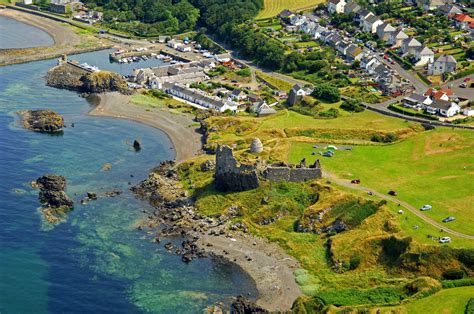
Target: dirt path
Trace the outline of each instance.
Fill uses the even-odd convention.
[[[162,130],[170,139],[174,147],[176,154],[176,161],[180,162],[193,157],[201,152],[201,136],[196,127],[190,127],[193,123],[192,116],[183,114],[175,114],[165,110],[158,109],[154,109],[130,103],[130,96],[123,95],[117,92],[112,93],[107,93],[99,95],[101,100],[99,105],[88,113],[93,116],[105,116],[126,119],[143,123]]]
[[[302,294],[300,289],[294,278],[293,272],[299,268],[299,263],[293,258],[284,253],[282,249],[275,243],[270,243],[264,239],[248,236],[247,235],[230,238],[223,235],[217,236],[205,234],[199,234],[198,245],[203,248],[208,252],[224,258],[233,263],[238,265],[254,279],[259,295],[256,303],[260,306],[272,312],[289,312],[296,298]]]
[[[417,208],[408,203],[391,196],[387,195],[359,185],[351,184],[349,180],[346,180],[338,178],[334,175],[325,171],[323,174],[324,177],[337,184],[351,189],[363,191],[367,192],[371,192],[375,195],[381,198],[394,203],[398,204],[402,207],[408,210],[429,224],[437,228],[441,229],[445,232],[458,237],[467,239],[474,240],[474,235],[465,234],[460,232],[455,231],[446,227],[446,225],[440,223],[425,215]]]

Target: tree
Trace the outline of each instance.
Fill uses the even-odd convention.
[[[348,99],[344,101],[343,102],[340,106],[341,109],[351,112],[360,112],[364,111],[364,108],[362,104],[359,100],[349,99]]]
[[[469,59],[474,59],[474,47],[471,47],[467,49],[466,52],[466,57]]]
[[[312,94],[313,97],[333,103],[340,101],[340,93],[338,89],[338,88],[330,86],[325,84],[321,84],[315,88]]]

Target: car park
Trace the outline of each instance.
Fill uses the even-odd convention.
[[[443,237],[439,239],[439,243],[449,243],[451,242],[451,238],[449,237]]]
[[[432,209],[432,206],[428,204],[424,205],[419,209],[422,211],[424,211]]]
[[[445,218],[441,221],[445,223],[454,221],[455,219],[455,217],[450,216]]]

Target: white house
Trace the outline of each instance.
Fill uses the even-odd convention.
[[[300,86],[301,85],[295,84],[297,85],[294,85],[289,94],[288,99],[288,103],[291,105],[293,105],[300,101],[303,97],[309,94],[307,90]]]
[[[377,29],[378,26],[383,24],[383,21],[377,16],[373,15],[364,20],[363,25],[363,31],[366,32],[372,33],[376,33]]]
[[[165,89],[166,92],[191,104],[193,104],[200,108],[205,108],[222,112],[227,111],[225,110],[237,111],[239,104],[229,100],[224,100],[218,97],[214,96],[210,96],[206,94],[193,90],[177,84],[166,84]]]
[[[418,40],[417,41],[414,37],[410,37],[403,40],[401,47],[401,52],[405,55],[415,55],[416,50],[423,46],[422,45]]]
[[[324,33],[328,31],[328,29],[322,26],[319,25],[311,31],[311,34],[313,38],[317,40],[321,38],[323,34]]]
[[[428,74],[431,75],[440,75],[446,73],[451,73],[455,71],[456,70],[457,62],[453,56],[451,55],[440,55],[436,61],[428,66]]]
[[[408,35],[403,32],[401,29],[390,34],[386,43],[394,48],[397,48],[401,46],[404,40],[408,38]]]
[[[181,45],[177,47],[177,50],[181,52],[190,52],[192,51],[192,47],[189,45]]]
[[[395,32],[396,30],[391,24],[387,23],[383,23],[379,25],[376,30],[377,35],[379,38],[380,39],[385,42],[390,38],[391,33]]]
[[[470,107],[466,108],[464,108],[463,112],[463,116],[464,115],[469,117],[474,116],[474,108]]]
[[[183,43],[179,41],[172,39],[167,42],[167,46],[173,48],[173,49],[177,49],[179,47],[183,45]]]
[[[426,112],[430,114],[438,114],[445,117],[450,117],[454,116],[460,112],[460,107],[456,103],[449,101],[438,99],[434,100],[432,104],[426,106]]]
[[[307,20],[306,16],[299,15],[295,15],[290,18],[290,24],[298,27],[304,24]]]
[[[434,62],[434,53],[431,49],[426,46],[419,47],[421,48],[416,49],[414,53],[414,57],[416,61],[415,66],[423,66]]]
[[[305,33],[310,33],[319,25],[312,21],[307,21],[306,23],[302,24],[300,29]]]
[[[404,106],[408,108],[418,109],[422,109],[426,107],[427,105],[431,105],[433,101],[432,101],[430,97],[421,94],[413,93],[410,95],[405,97],[402,101],[403,106]]]
[[[371,17],[376,15],[371,12],[365,9],[363,9],[356,13],[355,20],[359,23],[359,27],[363,27],[366,20]]]
[[[347,3],[343,0],[329,0],[328,5],[328,10],[330,14],[336,13],[343,14],[344,12],[344,8]]]
[[[235,101],[244,101],[249,97],[243,91],[239,89],[235,89],[230,95],[230,98]]]

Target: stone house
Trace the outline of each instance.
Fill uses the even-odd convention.
[[[430,64],[428,68],[428,74],[431,75],[441,75],[445,73],[451,73],[455,71],[456,71],[457,62],[453,56],[449,55],[442,55],[438,57],[434,63]]]
[[[410,37],[403,40],[400,50],[404,56],[411,55],[415,55],[416,50],[423,46],[422,45],[420,42],[413,37]]]

